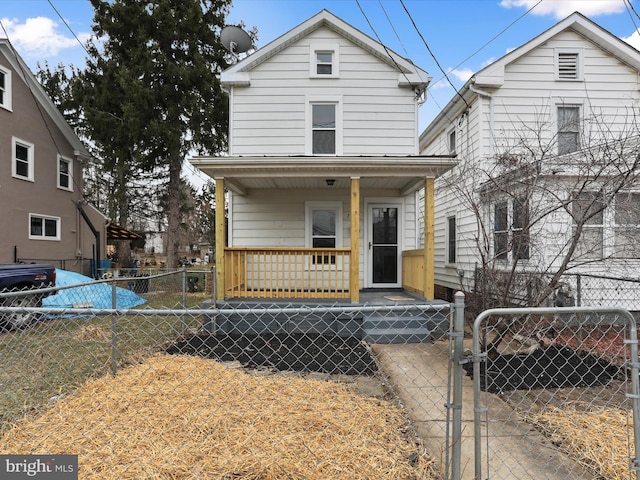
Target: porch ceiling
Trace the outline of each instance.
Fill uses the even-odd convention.
[[[352,157],[315,157],[311,156],[281,157],[200,157],[190,159],[191,164],[213,178],[224,178],[226,186],[237,193],[246,194],[249,189],[349,189],[351,176],[360,178],[360,186],[364,189],[392,189],[406,194],[423,186],[425,178],[440,176],[457,164],[457,159],[450,157],[416,156]],[[334,185],[328,185],[326,179],[335,179]]]

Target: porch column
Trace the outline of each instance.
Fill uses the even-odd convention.
[[[226,288],[225,281],[225,249],[226,245],[225,224],[225,185],[224,178],[215,178],[215,202],[216,206],[215,223],[215,250],[216,272],[216,300],[224,300]]]
[[[352,303],[359,303],[359,297],[360,271],[359,269],[360,249],[360,177],[351,177],[351,228],[350,232],[351,238],[350,266],[349,275],[349,284],[350,298]]]
[[[434,286],[435,282],[434,267],[434,205],[434,178],[425,178],[424,211],[425,213],[424,224],[424,295],[426,300],[434,300]]]

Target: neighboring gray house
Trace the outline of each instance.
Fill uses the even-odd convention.
[[[567,272],[637,278],[640,267],[640,186],[635,182],[638,153],[638,120],[640,93],[640,52],[580,14],[576,12],[543,33],[474,74],[419,137],[421,155],[455,155],[460,164],[436,181],[435,233],[435,279],[438,295],[448,297],[457,289],[476,290],[482,266],[522,275],[523,282],[509,293],[517,303],[544,286],[531,284],[526,273],[537,273],[543,282],[552,280],[554,272],[567,267]],[[609,291],[582,284],[582,304],[593,304],[625,299],[630,293],[614,283]],[[565,274],[554,290],[569,288],[563,295],[575,296],[575,277]],[[577,244],[572,243],[578,231],[583,232]]]
[[[216,180],[218,204],[224,204],[224,189],[229,190],[228,241],[226,245],[223,215],[218,215],[216,254],[218,298],[258,297],[273,298],[345,298],[357,303],[361,288],[408,288],[433,298],[433,230],[428,227],[418,233],[417,210],[433,211],[433,180],[455,164],[450,158],[419,156],[418,139],[418,111],[430,80],[429,74],[327,11],[322,11],[226,70],[220,78],[230,97],[229,156],[220,157],[196,157],[190,162]],[[425,187],[430,191],[422,207],[417,206],[418,191]],[[425,246],[418,248],[418,238],[427,238]]]
[[[83,164],[90,159],[89,154],[8,40],[0,38],[0,162],[3,166],[0,170],[0,263],[27,262],[44,262],[90,275],[90,260],[104,258],[107,236],[107,218],[91,206],[83,202]]]

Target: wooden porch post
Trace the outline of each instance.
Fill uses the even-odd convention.
[[[215,226],[215,249],[216,271],[216,300],[224,300],[226,288],[225,281],[225,249],[226,245],[225,224],[225,185],[224,178],[215,178],[215,201],[216,205]]]
[[[425,178],[424,213],[425,211],[424,227],[425,230],[424,235],[424,295],[426,300],[434,300],[434,286],[435,282],[434,267],[435,263],[434,258],[434,200],[435,196],[434,191],[434,178]]]
[[[360,177],[351,177],[351,228],[350,232],[351,238],[350,266],[349,275],[349,284],[350,298],[352,303],[359,303],[359,297],[360,271],[359,269],[360,249]]]

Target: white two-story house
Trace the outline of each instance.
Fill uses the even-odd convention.
[[[457,289],[500,297],[498,303],[548,303],[570,297],[570,303],[580,300],[582,304],[609,304],[624,297],[619,285],[582,284],[581,299],[576,298],[576,273],[636,279],[640,263],[640,187],[637,183],[640,85],[640,52],[579,13],[574,13],[543,33],[474,74],[420,136],[420,152],[425,155],[455,155],[459,164],[436,181],[435,230],[436,234],[435,277],[437,295],[448,297]]]
[[[225,203],[224,191],[228,191],[228,235],[225,242],[224,216],[217,215],[216,257],[218,298],[263,297],[267,298],[348,299],[358,303],[360,289],[407,288],[433,299],[433,227],[429,223],[418,233],[417,211],[433,212],[433,181],[456,163],[448,156],[425,156],[418,153],[418,112],[431,77],[426,72],[327,11],[322,11],[227,69],[220,78],[230,97],[229,156],[195,158],[190,162],[216,180],[218,206]],[[418,191],[425,188],[428,194],[420,201]],[[428,239],[419,249],[419,238]]]

